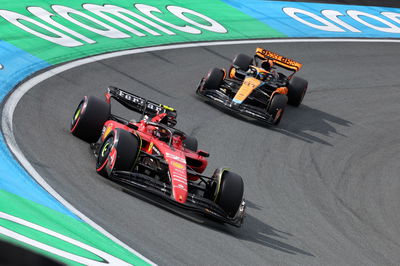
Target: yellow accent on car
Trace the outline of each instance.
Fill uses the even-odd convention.
[[[79,116],[81,112],[81,108],[79,108],[76,113],[74,118],[76,121]]]
[[[149,153],[152,149],[154,145],[154,144],[152,141],[149,145],[148,151]]]
[[[180,169],[184,169],[186,167],[184,165],[174,161],[172,163],[173,166]]]
[[[175,109],[166,105],[164,105],[160,104],[160,106],[170,111],[175,111]]]

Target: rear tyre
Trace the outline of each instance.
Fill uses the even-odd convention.
[[[224,77],[224,73],[222,69],[214,68],[210,70],[205,77],[204,82],[203,88],[206,90],[218,90],[221,84]]]
[[[116,129],[108,135],[101,145],[99,150],[99,154],[97,159],[96,170],[99,174],[105,177],[110,177],[113,170],[127,171],[131,171],[135,164],[140,151],[140,142],[138,137],[126,131],[120,129]]]
[[[289,82],[288,87],[288,103],[293,106],[297,107],[301,104],[308,87],[308,81],[305,80],[299,77],[294,76]]]
[[[234,217],[238,211],[243,199],[244,189],[244,184],[241,176],[240,176],[235,173],[226,170],[221,173],[218,177],[220,178],[219,183],[219,188],[217,192],[215,202],[227,213],[228,217]]]
[[[198,148],[198,142],[196,138],[191,136],[186,136],[186,137],[183,141],[184,147],[194,152],[197,152]]]
[[[105,122],[109,119],[110,115],[110,104],[96,97],[92,96],[85,96],[80,103],[77,108],[72,118],[70,128],[70,132],[75,136],[87,142],[91,143],[96,142],[99,138],[101,134],[102,128]]]
[[[271,122],[275,125],[278,125],[280,122],[284,112],[288,99],[289,98],[285,95],[281,94],[274,94],[272,98],[269,105],[267,112],[273,117],[273,122]]]

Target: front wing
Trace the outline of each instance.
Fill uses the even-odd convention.
[[[274,117],[270,114],[264,109],[260,108],[250,105],[242,103],[243,104],[237,104],[233,103],[231,98],[221,91],[219,90],[203,90],[204,77],[200,82],[195,92],[200,96],[206,99],[211,100],[212,103],[216,105],[230,110],[236,113],[243,115],[271,124],[273,123]]]
[[[111,178],[116,182],[121,184],[125,187],[131,187],[140,189],[149,192],[167,200],[175,205],[192,211],[210,216],[218,220],[235,226],[240,227],[243,221],[245,209],[245,201],[243,200],[238,212],[233,218],[228,217],[224,210],[223,210],[213,201],[189,193],[186,202],[182,204],[175,201],[171,196],[172,190],[170,185],[160,181],[155,180],[155,179],[143,174],[124,171],[114,171]]]

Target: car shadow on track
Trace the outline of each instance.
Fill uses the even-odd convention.
[[[285,116],[279,126],[271,129],[291,137],[310,143],[316,142],[324,145],[333,146],[325,139],[335,134],[340,136],[347,137],[338,131],[338,127],[349,127],[353,124],[352,122],[317,109],[312,108],[306,105],[302,105],[299,107],[288,106],[285,111]],[[315,133],[322,136],[318,137]]]
[[[211,108],[215,108],[224,113],[250,124],[268,129],[308,143],[319,143],[325,145],[334,146],[325,139],[333,134],[341,136],[345,136],[338,131],[336,127],[339,126],[346,127],[350,127],[353,123],[349,121],[317,109],[312,108],[306,105],[302,105],[298,107],[287,106],[284,115],[280,124],[276,126],[254,119],[242,115],[223,107],[219,106],[208,101],[205,101],[206,104],[211,106]],[[316,133],[324,137],[320,137],[314,134]]]
[[[315,256],[311,253],[296,247],[293,245],[286,243],[292,235],[289,233],[281,231],[263,222],[255,217],[251,215],[247,215],[245,223],[240,230],[237,230],[234,235],[236,237],[242,240],[253,242],[264,246],[290,254],[295,255],[299,254],[313,257]]]
[[[225,226],[224,232],[242,240],[249,241],[270,248],[284,252],[290,254],[295,255],[299,254],[308,256],[315,257],[312,253],[306,251],[287,243],[294,237],[292,234],[277,229],[267,224],[261,220],[251,214],[247,213],[244,223],[241,228],[229,228]],[[252,209],[260,210],[261,208],[259,205],[255,204],[248,200],[246,202],[247,208]]]
[[[212,218],[189,211],[178,207],[172,204],[167,201],[147,192],[135,189],[129,189],[114,183],[114,185],[119,186],[122,191],[130,195],[163,209],[191,222],[201,225],[211,230],[226,234],[239,239],[251,242],[270,248],[294,255],[299,254],[315,257],[311,253],[284,242],[293,236],[289,233],[276,229],[257,218],[251,215],[247,214],[244,223],[241,228],[237,228],[231,225],[224,224]],[[246,201],[248,208],[257,209],[261,208],[249,201]]]

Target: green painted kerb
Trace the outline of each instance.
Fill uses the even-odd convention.
[[[14,12],[15,13],[0,12],[0,38],[52,64],[63,62],[95,54],[132,48],[174,43],[235,39],[249,39],[275,37],[286,37],[280,33],[255,19],[218,0],[168,1],[153,0],[139,1],[109,1],[91,0],[89,5],[85,5],[86,1],[63,1],[59,4],[53,6],[51,1],[6,1],[2,0],[0,9]],[[59,40],[63,38],[75,47],[67,47],[54,43],[37,36],[41,34]],[[212,23],[200,15],[216,21],[222,28],[212,30]],[[4,18],[19,17],[17,21],[23,25],[19,27]],[[101,13],[94,12],[95,8],[99,9],[103,8]],[[177,15],[180,11],[185,20]],[[111,12],[118,7],[118,13]],[[181,12],[189,9],[194,12]],[[35,31],[36,35],[27,31]],[[226,29],[223,33],[220,29]]]
[[[104,236],[87,224],[36,203],[27,200],[10,193],[0,190],[0,212],[23,220],[33,224],[41,226],[63,236],[84,244],[106,253],[127,263],[135,265],[149,265],[125,249]],[[43,244],[48,245],[74,255],[91,260],[93,265],[97,262],[106,264],[103,257],[97,252],[91,252],[81,247],[81,244],[77,245],[63,238],[59,238],[41,231],[25,224],[20,224],[14,221],[11,221],[0,216],[0,232],[6,229]],[[55,255],[42,249],[4,235],[0,234],[0,238],[12,242],[70,265],[82,265],[79,263],[61,256]]]

